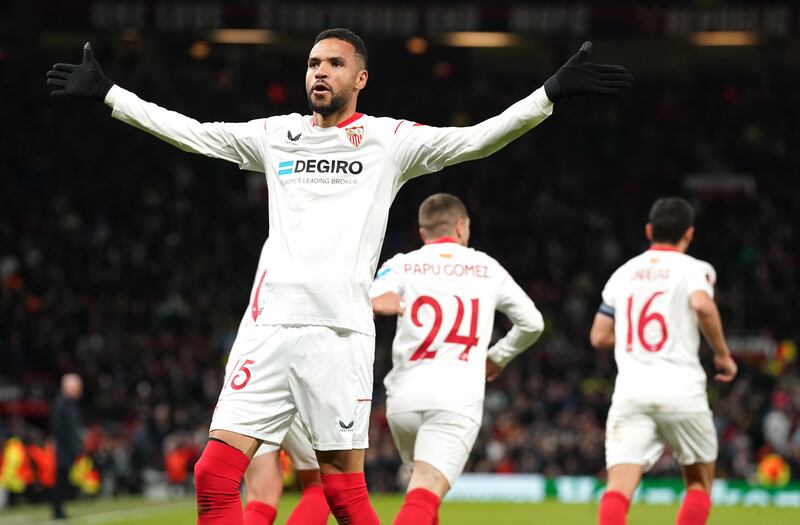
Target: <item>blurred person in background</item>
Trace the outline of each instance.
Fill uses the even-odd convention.
[[[632,496],[644,473],[650,470],[662,455],[665,444],[669,445],[683,472],[686,494],[677,518],[677,525],[705,525],[710,511],[710,495],[718,452],[717,436],[706,392],[706,376],[699,358],[700,332],[704,335],[713,350],[717,381],[731,382],[738,372],[724,336],[719,312],[713,298],[716,272],[709,263],[690,257],[686,252],[694,237],[694,210],[686,200],[674,197],[658,199],[651,208],[644,233],[651,244],[648,250],[625,263],[611,276],[602,293],[602,302],[590,332],[590,343],[597,348],[613,348],[618,371],[606,429],[606,461],[608,476],[606,491],[600,502],[598,521],[600,525],[624,525]]]
[[[439,193],[427,197],[419,207],[419,233],[425,246],[409,253],[395,255],[381,266],[370,291],[374,312],[379,315],[398,315],[397,330],[392,348],[393,368],[385,378],[388,424],[403,462],[413,467],[404,504],[394,521],[395,525],[432,525],[438,522],[438,506],[462,472],[480,429],[486,380],[495,380],[508,363],[537,340],[544,329],[543,317],[526,293],[497,261],[484,253],[468,247],[470,235],[470,220],[463,202],[453,194]],[[489,349],[496,309],[513,321],[512,329]]]
[[[52,513],[54,520],[66,520],[63,504],[69,490],[69,473],[71,468],[82,449],[80,434],[80,419],[78,403],[83,391],[83,383],[80,376],[74,373],[64,374],[61,380],[60,392],[53,402],[51,413],[51,430],[56,442],[56,479],[52,494]]]

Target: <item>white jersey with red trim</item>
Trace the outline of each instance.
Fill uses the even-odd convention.
[[[492,334],[496,309],[508,316],[514,324],[510,332],[487,352],[493,360],[503,366],[537,339],[544,327],[543,319],[533,302],[508,273],[496,260],[486,254],[445,238],[406,254],[398,254],[384,263],[378,273],[370,291],[372,298],[391,292],[400,294],[405,305],[404,315],[398,317],[397,328],[392,350],[393,368],[385,378],[388,413],[421,410],[450,410],[464,415],[480,423],[483,405],[487,351]]]
[[[625,400],[652,401],[667,410],[704,411],[709,409],[706,392],[706,376],[699,359],[700,332],[696,315],[690,304],[690,295],[696,291],[703,291],[713,298],[716,273],[710,264],[675,250],[654,248],[629,260],[612,275],[602,293],[603,302],[599,312],[615,318],[615,355],[618,371],[613,399],[614,404],[623,404]]]
[[[357,113],[337,127],[323,128],[314,126],[312,117],[294,114],[258,119],[243,123],[203,123],[144,101],[134,94],[116,85],[107,94],[105,102],[113,108],[112,116],[146,131],[182,149],[236,163],[243,169],[265,172],[269,195],[269,235],[264,249],[268,263],[260,289],[256,325],[325,325],[375,334],[368,291],[377,263],[391,204],[399,188],[410,178],[437,171],[453,164],[490,155],[535,126],[552,113],[552,104],[541,88],[494,117],[470,127],[432,127],[390,118],[377,118]]]

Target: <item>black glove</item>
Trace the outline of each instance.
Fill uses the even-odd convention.
[[[95,100],[104,101],[106,94],[115,83],[104,75],[98,61],[94,58],[90,42],[86,42],[83,48],[83,61],[79,65],[59,63],[54,65],[52,69],[47,72],[47,84],[56,87],[51,92],[51,96],[58,97],[68,97],[86,98]]]
[[[544,89],[549,99],[554,103],[558,101],[571,96],[596,93],[603,94],[619,94],[620,88],[629,87],[634,78],[623,66],[596,64],[586,62],[593,45],[591,41],[585,41],[577,53],[573,56],[553,75],[544,84]]]

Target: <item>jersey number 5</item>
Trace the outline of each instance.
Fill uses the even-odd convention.
[[[412,305],[411,314],[411,319],[415,326],[422,327],[423,323],[419,318],[419,310],[424,306],[430,306],[434,313],[434,321],[430,330],[420,346],[411,357],[410,361],[435,358],[436,350],[429,350],[441,327],[443,319],[442,308],[439,302],[431,296],[419,296]],[[469,334],[464,336],[458,333],[462,323],[465,308],[463,300],[459,296],[454,296],[457,302],[457,308],[456,317],[450,331],[445,339],[445,342],[464,345],[464,349],[459,356],[460,360],[468,361],[468,355],[471,348],[478,344],[477,330],[478,326],[479,302],[478,298],[471,299],[471,316]]]
[[[652,303],[658,296],[663,295],[663,291],[653,293],[647,300],[638,315],[638,326],[636,330],[636,334],[642,347],[648,352],[657,352],[661,350],[666,342],[668,337],[668,331],[665,319],[661,313],[649,311]],[[632,352],[634,343],[634,324],[632,308],[633,308],[633,294],[627,299],[627,318],[628,326],[627,330],[626,347],[626,352]],[[645,338],[645,330],[648,324],[656,322],[660,326],[661,332],[661,338],[654,343],[648,342]]]
[[[235,390],[241,390],[247,385],[251,378],[251,371],[247,366],[254,364],[254,360],[246,359],[242,364],[240,359],[235,366],[233,375],[230,382],[230,386]]]

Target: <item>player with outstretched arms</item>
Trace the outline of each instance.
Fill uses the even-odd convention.
[[[442,193],[429,196],[419,207],[419,230],[424,246],[412,252],[394,256],[382,265],[370,290],[375,314],[398,315],[397,328],[392,350],[393,368],[385,378],[387,418],[396,445],[404,462],[414,466],[404,502],[394,525],[432,525],[438,522],[438,506],[461,473],[480,429],[486,379],[493,380],[512,359],[535,342],[544,328],[543,318],[533,302],[500,264],[485,253],[469,248],[470,221],[464,204],[455,196]],[[496,311],[500,310],[513,321],[512,329],[488,350]]]
[[[355,525],[379,522],[368,498],[363,468],[371,400],[374,351],[374,326],[368,290],[377,264],[391,203],[400,187],[409,180],[460,162],[486,157],[535,127],[551,114],[554,103],[570,96],[594,93],[618,93],[632,78],[622,66],[590,64],[586,61],[592,44],[587,43],[538,89],[498,115],[470,127],[438,127],[418,125],[411,121],[367,116],[356,111],[357,96],[367,86],[367,52],[362,39],[347,29],[330,29],[318,34],[307,60],[305,84],[311,115],[291,114],[258,119],[241,123],[202,123],[139,98],[105,77],[87,42],[82,64],[56,64],[47,74],[47,83],[54,87],[53,96],[86,98],[103,101],[112,108],[112,116],[187,151],[233,162],[245,169],[265,173],[269,196],[269,235],[266,243],[267,271],[260,277],[254,329],[238,335],[232,350],[227,374],[211,424],[209,442],[195,468],[199,525],[243,523],[239,488],[244,471],[261,443],[281,444],[295,414],[300,416],[319,460],[323,490],[337,521]]]
[[[703,525],[711,508],[710,494],[718,448],[716,433],[706,393],[706,376],[699,359],[700,331],[715,353],[716,381],[731,382],[738,371],[724,337],[720,316],[713,298],[716,275],[712,265],[685,254],[694,237],[694,210],[685,199],[671,197],[657,200],[651,208],[645,232],[651,244],[650,249],[628,261],[611,276],[602,293],[602,303],[591,328],[590,341],[596,348],[613,348],[618,372],[606,429],[606,459],[608,483],[599,508],[599,525],[624,525],[631,498],[643,475],[661,456],[665,444],[669,445],[682,468],[687,492],[677,518],[677,525]]]

